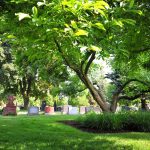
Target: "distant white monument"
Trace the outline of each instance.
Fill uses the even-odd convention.
[[[28,115],[38,115],[39,113],[39,107],[33,106],[32,106],[28,108]]]
[[[61,112],[63,113],[61,114],[68,114],[69,105],[68,107],[68,105],[64,105],[62,108]]]
[[[70,115],[74,115],[79,114],[79,110],[78,107],[75,107],[69,106],[69,109],[68,114]]]
[[[83,106],[80,106],[80,114],[85,114],[85,108],[87,107]]]

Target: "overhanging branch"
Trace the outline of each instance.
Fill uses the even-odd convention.
[[[76,66],[71,65],[69,61],[66,57],[62,50],[60,45],[56,39],[54,37],[54,41],[56,45],[58,50],[66,64],[72,69],[75,71],[76,71],[78,70],[74,67]]]
[[[145,93],[146,93],[150,92],[150,89],[146,90],[144,90],[137,94],[133,96],[120,96],[118,100],[124,99],[125,100],[134,100],[140,97]]]
[[[136,79],[131,79],[127,81],[123,84],[124,85],[120,87],[118,91],[119,93],[122,92],[122,91],[126,86],[132,82],[138,82],[144,85],[149,86],[150,84],[147,83],[143,81]]]
[[[85,74],[87,74],[90,67],[90,66],[95,58],[95,56],[96,52],[92,52],[91,56],[88,62],[87,63],[86,67],[85,68]]]
[[[86,61],[88,60],[92,53],[91,52],[87,52],[84,60],[81,61],[81,70],[83,73],[83,67]]]

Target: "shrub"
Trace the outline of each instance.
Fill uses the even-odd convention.
[[[77,120],[81,125],[82,126],[86,128],[90,128],[95,129],[98,131],[111,132],[128,131],[135,131],[146,132],[150,132],[150,113],[146,112],[127,112],[125,113],[120,113],[116,114],[110,113],[100,114],[90,113],[77,119]]]

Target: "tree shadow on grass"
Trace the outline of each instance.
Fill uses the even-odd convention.
[[[25,122],[20,123],[16,124],[13,124],[13,127],[9,128],[3,128],[5,132],[1,133],[0,134],[0,150],[131,150],[133,149],[132,145],[122,145],[117,143],[117,141],[113,140],[106,139],[106,137],[103,138],[102,136],[98,139],[94,138],[97,136],[94,134],[89,134],[81,132],[78,130],[74,128],[58,123],[54,122],[55,123],[46,124],[42,125],[39,121],[39,125],[37,122],[32,121],[32,125],[27,123],[24,125]],[[17,128],[18,129],[14,130],[16,127],[15,127],[17,124]]]
[[[8,126],[0,126],[1,128],[0,137],[0,150],[132,150],[134,146],[127,144],[121,143],[119,144],[117,140],[110,137],[118,137],[124,139],[128,138],[128,133],[127,135],[123,133],[119,134],[90,134],[85,132],[81,132],[81,131],[69,126],[53,121],[54,122],[49,122],[49,120],[43,121],[36,119],[28,120],[24,120],[9,122],[3,122]],[[138,136],[142,138],[140,139],[144,139],[144,132],[143,135],[142,136],[140,132]],[[134,135],[129,137],[130,138],[136,139],[137,135],[132,134]]]
[[[119,138],[117,137],[124,139],[140,140],[138,139],[146,140],[150,140],[150,132],[111,132],[113,133],[107,132],[101,132],[94,129],[88,128],[84,128],[77,123],[77,124],[71,121],[61,121],[59,122],[69,126],[73,126],[72,127],[77,129],[81,131],[81,132],[88,133],[92,133],[98,135],[106,135],[110,137],[115,137]]]

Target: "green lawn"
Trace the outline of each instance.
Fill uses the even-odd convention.
[[[66,115],[56,116],[23,116],[10,116],[4,117],[0,116],[0,149],[9,150],[66,150],[72,150],[76,149],[81,150],[119,150],[133,150],[131,149],[140,150],[150,150],[150,133],[135,133],[103,134],[95,134],[83,132],[79,130],[74,128],[57,122],[59,120],[65,120],[74,119],[78,116],[72,116]]]

